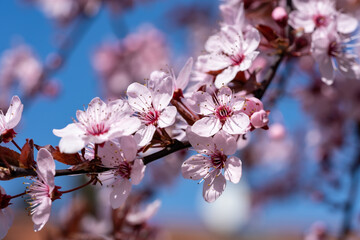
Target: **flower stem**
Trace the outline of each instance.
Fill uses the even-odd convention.
[[[19,146],[15,141],[16,140],[11,140],[11,141],[20,152],[22,151],[20,150],[22,150]]]
[[[24,192],[10,197],[10,199],[12,199],[17,198],[22,196],[26,194],[27,192],[26,191]]]
[[[93,181],[94,183],[95,178],[91,178],[89,181],[75,188],[64,191],[58,191],[62,194],[69,193],[80,189],[92,183]]]

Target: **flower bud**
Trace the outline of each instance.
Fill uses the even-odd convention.
[[[283,7],[277,7],[273,10],[272,15],[272,17],[279,26],[283,28],[287,25],[288,17],[288,15],[286,11]]]

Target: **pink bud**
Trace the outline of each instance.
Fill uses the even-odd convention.
[[[259,111],[254,113],[251,117],[251,124],[252,124],[254,128],[259,128],[264,127],[268,124],[269,120],[268,117],[268,113],[266,111],[262,110]]]
[[[286,11],[283,7],[277,7],[273,10],[272,15],[272,17],[275,21],[280,27],[285,27],[287,25],[288,15]]]

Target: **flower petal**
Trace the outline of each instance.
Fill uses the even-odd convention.
[[[240,66],[238,65],[234,65],[236,66],[230,66],[228,67],[218,75],[217,76],[215,80],[215,84],[216,88],[220,88],[227,85],[230,82],[235,78],[236,74],[240,71]]]
[[[221,128],[221,123],[219,119],[213,116],[209,117],[205,117],[197,121],[192,125],[191,130],[193,132],[203,137],[209,137],[217,133]]]
[[[137,144],[133,136],[123,136],[125,137],[121,137],[119,141],[120,145],[120,150],[124,155],[125,159],[129,162],[134,160],[136,158],[137,152]]]
[[[104,134],[103,134],[106,138],[107,139],[113,139],[118,137],[131,135],[139,129],[141,125],[141,123],[140,119],[136,117],[132,117],[128,115],[126,115],[119,118],[118,121],[112,124],[110,129],[108,133]]]
[[[135,110],[133,111],[141,112],[145,112],[150,108],[152,103],[153,97],[149,89],[145,86],[139,83],[135,82],[128,86],[127,90],[128,102],[130,106]]]
[[[235,113],[235,114],[226,120],[222,128],[224,131],[230,134],[244,134],[247,130],[250,123],[250,120],[248,116],[244,113]]]
[[[209,167],[211,166],[211,160],[207,157],[206,157],[199,154],[192,156],[185,161],[182,165],[181,169],[183,177],[187,179],[198,180],[203,178],[207,175],[209,171]]]
[[[23,105],[21,102],[21,101],[18,96],[13,96],[8,110],[5,116],[6,125],[7,129],[11,129],[15,127],[19,122],[21,118],[23,109]]]
[[[203,187],[203,196],[206,201],[210,203],[215,201],[222,193],[225,189],[226,185],[226,181],[224,177],[220,172],[220,170],[216,170],[218,171],[213,171],[210,175],[210,176],[205,179]]]
[[[349,34],[355,31],[358,25],[358,23],[357,19],[349,15],[340,13],[337,17],[336,21],[337,25],[337,31],[343,34]]]
[[[158,123],[159,127],[163,128],[167,127],[171,125],[175,122],[176,113],[177,113],[176,107],[172,106],[168,106],[162,111],[158,120]]]
[[[188,128],[186,132],[188,138],[190,143],[195,150],[200,153],[209,155],[210,154],[215,151],[215,146],[211,137],[202,137],[195,133],[190,130],[190,128]]]
[[[41,230],[47,222],[50,216],[51,210],[51,206],[52,202],[50,198],[48,197],[44,197],[38,206],[36,206],[34,214],[32,216],[32,220],[34,223],[34,231],[36,232]]]
[[[113,209],[117,209],[118,208],[124,203],[128,196],[131,190],[132,186],[132,185],[129,180],[125,179],[121,179],[115,183],[113,187],[113,191],[110,194],[110,202]]]
[[[55,165],[55,164],[54,160],[51,154],[47,149],[43,148],[42,148],[38,151],[37,158],[37,170],[41,173],[42,177],[44,177],[45,182],[50,188],[54,188]]]
[[[179,73],[179,74],[176,80],[176,88],[184,90],[188,84],[193,65],[193,58],[189,58],[184,66]]]
[[[124,161],[123,155],[120,153],[124,151],[125,150],[121,151],[118,142],[114,141],[108,141],[102,146],[98,147],[98,155],[101,159],[102,164],[107,167],[114,167],[119,166],[120,163]]]
[[[142,159],[137,159],[134,161],[134,165],[132,167],[131,174],[130,179],[131,177],[131,183],[134,185],[136,185],[140,183],[144,176],[145,171],[146,167],[143,162]]]
[[[226,160],[224,172],[225,179],[230,181],[235,184],[239,182],[242,175],[242,163],[240,159],[234,156],[231,156]]]
[[[231,155],[235,153],[237,149],[237,145],[236,141],[234,137],[224,132],[226,131],[220,131],[213,137],[213,141],[216,146],[216,150],[217,149],[221,151],[226,155]]]
[[[212,114],[215,112],[215,104],[210,94],[206,92],[202,92],[198,91],[200,92],[195,92],[192,97],[192,101],[193,99],[195,102],[195,104],[193,104],[193,110],[198,113],[203,115],[207,115]]]
[[[164,74],[163,78],[159,80],[152,90],[152,94],[153,98],[152,102],[153,106],[156,110],[160,111],[167,107],[171,100],[173,95],[173,81],[175,81],[172,76],[168,75],[170,74]]]
[[[141,147],[146,145],[147,144],[151,141],[156,130],[156,127],[152,125],[147,125],[149,126],[144,126],[142,127],[135,133],[134,138],[138,145],[139,146]]]
[[[59,146],[60,152],[70,154],[75,153],[79,151],[86,146],[87,142],[86,140],[79,136],[73,136],[70,135],[62,137],[59,143]]]

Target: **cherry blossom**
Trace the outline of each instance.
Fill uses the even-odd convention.
[[[208,202],[214,202],[223,192],[226,186],[226,180],[230,181],[237,184],[240,180],[242,172],[242,164],[240,159],[234,156],[228,157],[229,155],[233,155],[236,151],[237,144],[235,138],[227,134],[222,130],[213,137],[201,137],[194,133],[188,130],[187,134],[191,145],[199,153],[187,159],[182,165],[182,174],[184,178],[195,180],[204,179],[203,190],[203,197]]]
[[[164,128],[174,124],[177,110],[174,106],[168,106],[173,96],[173,81],[171,76],[163,72],[153,72],[150,78],[154,79],[159,78],[163,80],[154,80],[149,82],[157,82],[158,84],[147,87],[138,83],[130,84],[127,90],[128,101],[135,114],[141,121],[141,128],[135,133],[135,138],[139,146],[144,146],[151,141],[157,127]]]
[[[351,45],[347,43],[352,40],[349,38],[345,38],[338,34],[334,31],[334,27],[330,26],[320,31],[316,31],[312,36],[312,42],[311,49],[312,55],[317,63],[319,64],[319,69],[322,76],[322,81],[329,85],[332,84],[335,76],[335,71],[338,70],[347,78],[360,78],[360,65],[356,61],[356,59],[353,54],[348,50]]]
[[[27,95],[31,95],[36,91],[42,77],[44,73],[44,67],[35,54],[29,45],[22,44],[15,47],[5,51],[1,58],[0,69],[0,93],[5,95],[11,91],[11,86],[18,83],[23,92]]]
[[[358,24],[356,19],[346,14],[342,14],[335,9],[335,0],[322,0],[308,1],[294,0],[293,3],[296,9],[289,14],[289,23],[294,29],[303,28],[306,33],[311,33],[315,30],[321,28],[329,26],[331,24],[335,24],[337,31],[344,34],[348,34],[356,30]]]
[[[125,136],[120,138],[119,142],[113,141],[109,141],[104,144],[104,146],[99,148],[98,154],[101,159],[102,163],[105,167],[110,167],[115,169],[110,171],[112,181],[111,185],[113,189],[110,195],[110,201],[112,208],[116,209],[120,207],[124,202],[127,198],[131,190],[132,185],[136,185],[140,183],[144,175],[145,169],[146,168],[142,160],[136,158],[137,154],[137,145],[133,136]]]
[[[137,209],[133,209],[127,214],[126,218],[127,222],[128,222],[135,225],[141,224],[147,222],[152,216],[156,214],[161,205],[161,201],[159,200],[155,200],[155,201],[147,205],[144,210]]]
[[[74,121],[74,123],[69,124],[64,128],[59,130],[54,128],[53,132],[56,136],[61,137],[60,144],[59,142],[60,151],[66,153],[74,153],[80,150],[90,143],[100,144],[112,139],[122,136],[134,133],[140,127],[140,121],[136,118],[131,116],[131,110],[127,102],[119,99],[112,101],[107,104],[97,97],[91,101],[86,111],[78,110],[76,114],[79,122]]]
[[[241,111],[244,104],[244,99],[232,93],[231,89],[227,87],[223,87],[219,90],[218,94],[213,97],[208,93],[204,92],[197,92],[193,95],[193,99],[195,102],[194,111],[200,114],[204,115],[204,117],[194,123],[191,129],[193,132],[203,137],[208,137],[214,135],[221,129],[230,134],[244,134],[246,131],[250,123],[249,117]]]
[[[50,216],[52,201],[60,198],[62,194],[58,191],[59,187],[54,185],[55,167],[55,163],[53,158],[50,152],[43,148],[39,150],[37,157],[37,167],[36,171],[37,175],[37,179],[29,186],[27,192],[31,198],[29,202],[31,209],[31,213],[34,224],[34,231],[36,232],[41,230],[47,222]]]
[[[0,185],[0,238],[3,239],[6,235],[13,222],[14,218],[14,214],[12,210],[8,207],[10,204],[9,202],[11,198],[12,197],[8,195],[7,196],[5,191]]]
[[[12,129],[15,128],[19,122],[21,118],[23,109],[23,105],[20,100],[18,96],[13,96],[9,107],[5,115],[0,110],[0,142],[2,141],[7,142],[11,141],[15,136],[16,132]]]
[[[206,45],[210,54],[199,56],[198,61],[203,62],[203,71],[208,72],[213,72],[222,71],[216,77],[215,82],[215,86],[219,88],[227,84],[234,79],[237,73],[249,69],[253,61],[257,56],[260,53],[256,50],[260,42],[260,36],[258,31],[254,28],[248,29],[245,38],[241,30],[229,25],[221,28],[221,31],[213,37],[210,37]]]
[[[266,128],[269,121],[268,117],[269,113],[263,109],[263,106],[262,101],[254,97],[250,97],[252,98],[246,98],[242,110],[242,112],[249,116],[251,125],[249,125],[249,128]]]

